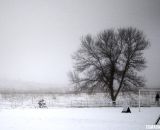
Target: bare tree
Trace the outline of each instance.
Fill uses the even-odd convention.
[[[81,42],[81,46],[79,50],[73,54],[74,66],[74,72],[70,76],[77,90],[81,91],[84,90],[89,90],[89,92],[94,92],[95,89],[99,89],[104,92],[109,93],[110,98],[114,104],[120,91],[125,91],[134,90],[139,87],[143,87],[145,82],[143,78],[137,74],[147,66],[145,66],[146,62],[143,56],[143,51],[149,46],[149,42],[146,38],[143,32],[135,28],[130,27],[128,28],[121,28],[116,31],[112,29],[104,31],[100,33],[95,37],[88,35],[82,38]]]

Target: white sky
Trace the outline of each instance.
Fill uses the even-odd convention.
[[[80,37],[89,33],[91,34],[95,34],[105,29],[122,27],[133,26],[144,31],[151,43],[151,48],[147,50],[145,55],[148,62],[148,67],[143,74],[146,77],[148,86],[160,86],[160,58],[159,54],[160,48],[160,0],[113,0],[107,1],[109,0],[23,0],[0,0],[0,79],[30,81],[45,83],[49,83],[67,85],[69,81],[67,74],[72,68],[72,62],[71,55],[78,49],[80,42]]]

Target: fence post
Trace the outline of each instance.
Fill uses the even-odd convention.
[[[141,101],[140,96],[140,88],[139,91],[139,106],[138,104],[139,108],[139,113],[140,111],[141,103],[140,99]]]

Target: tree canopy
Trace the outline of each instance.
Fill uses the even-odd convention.
[[[136,89],[145,85],[145,81],[143,77],[139,76],[138,73],[143,70],[146,66],[146,61],[143,55],[144,50],[149,47],[150,43],[147,39],[143,32],[137,29],[132,27],[122,28],[116,30],[112,29],[106,30],[100,33],[96,36],[87,35],[81,38],[81,45],[78,51],[73,54],[74,66],[74,70],[71,74],[72,83],[74,84],[77,91],[87,90],[90,92],[94,92],[95,89],[101,90],[104,92],[109,93],[110,97],[112,101],[116,101],[116,99],[120,91],[132,91]]]

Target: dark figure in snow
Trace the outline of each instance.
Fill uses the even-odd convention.
[[[46,103],[44,99],[43,99],[38,102],[39,108],[47,108]]]
[[[158,93],[157,92],[155,99],[156,104],[159,106],[159,101],[160,97]]]

